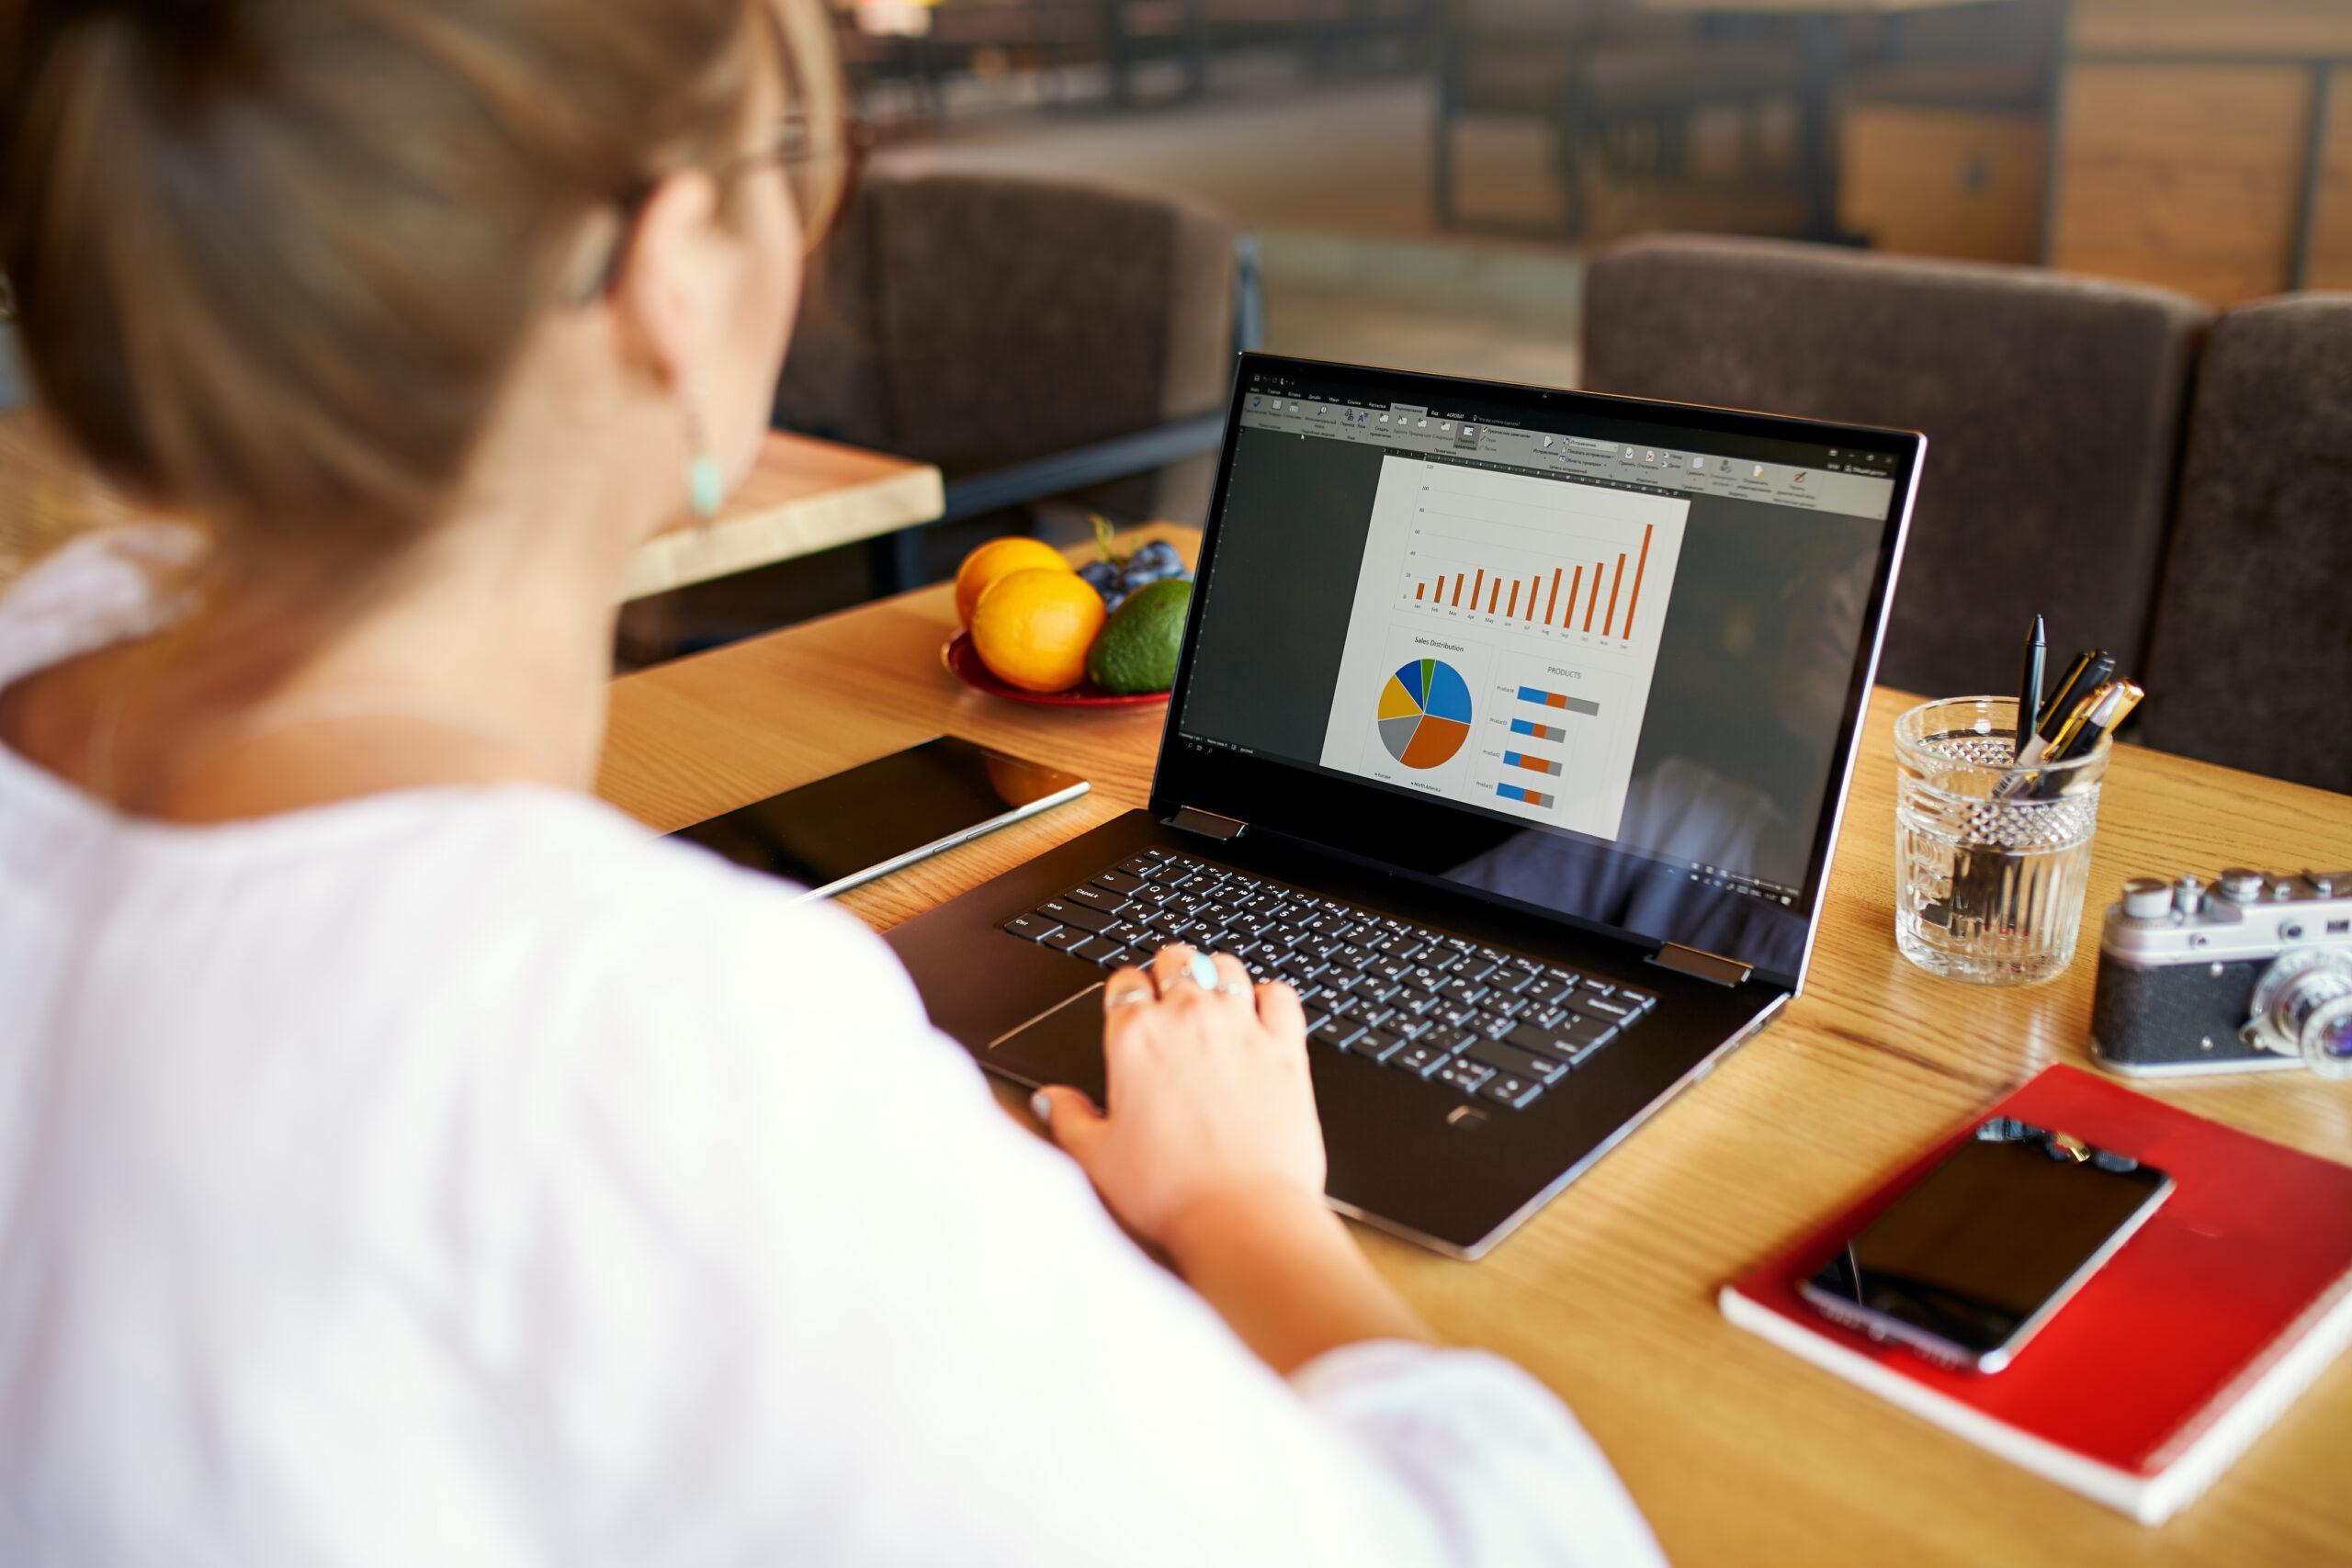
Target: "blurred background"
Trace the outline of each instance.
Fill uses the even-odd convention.
[[[946,576],[978,541],[1014,531],[1075,543],[1098,512],[1117,522],[1203,520],[1237,347],[1923,428],[1932,442],[1885,673],[1899,683],[1975,690],[1991,643],[2057,600],[2078,603],[2081,637],[2152,662],[2171,691],[2144,728],[2195,716],[2189,748],[2224,754],[2248,690],[2312,689],[2264,675],[2279,658],[2341,673],[2340,585],[2352,572],[2352,0],[830,0],[865,156],[843,221],[818,262],[776,401],[777,426],[937,467],[947,502],[941,519],[637,601],[623,616],[622,662],[645,663]],[[2332,739],[2302,776],[2352,785],[2352,750]],[[2280,728],[2333,731],[2339,716],[2280,714]],[[2231,590],[2252,571],[2275,585],[2258,604]],[[0,567],[33,547],[0,528]],[[0,340],[0,403],[19,397]]]
[[[1003,490],[1049,537],[1074,526],[1039,486],[1071,480],[1076,506],[1198,522],[1205,504],[1214,428],[1181,423],[1223,402],[1227,349],[1239,342],[1295,354],[1565,386],[1591,384],[1585,346],[1588,267],[1614,243],[1658,231],[1781,239],[1893,257],[2007,264],[2155,286],[2213,310],[2291,290],[2352,286],[2352,3],[2322,0],[836,0],[840,45],[873,150],[854,221],[811,307],[778,406],[792,426],[941,463],[954,485],[1128,436],[1131,446]],[[1003,517],[966,527],[951,513],[900,561],[900,577],[936,578]],[[1708,376],[1680,386],[1663,367],[1635,391],[1706,399]],[[1806,413],[1804,387],[1766,405]],[[1075,483],[1124,463],[1121,484]]]

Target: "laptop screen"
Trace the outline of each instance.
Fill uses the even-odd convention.
[[[1242,785],[1238,797],[1182,799],[1548,913],[1712,951],[1789,977],[1800,969],[1917,451],[1914,436],[1254,357],[1246,360],[1163,774]]]

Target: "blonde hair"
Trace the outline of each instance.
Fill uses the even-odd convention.
[[[14,287],[26,355],[45,407],[100,471],[136,498],[202,519],[227,557],[254,564],[297,556],[365,561],[388,558],[430,525],[455,489],[534,324],[560,299],[585,233],[676,167],[720,163],[741,134],[760,18],[772,18],[791,102],[812,118],[839,114],[828,21],[811,0],[3,0],[14,18],[0,44],[0,267]]]

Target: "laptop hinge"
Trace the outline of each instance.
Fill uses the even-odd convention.
[[[1650,958],[1650,962],[1725,987],[1735,987],[1746,981],[1752,972],[1752,965],[1712,953],[1668,942]]]
[[[1170,827],[1193,831],[1219,840],[1230,840],[1242,835],[1248,825],[1244,821],[1187,806],[1180,808],[1169,822]]]

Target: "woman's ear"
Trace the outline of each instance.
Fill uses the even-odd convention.
[[[715,232],[718,197],[716,183],[705,171],[691,168],[664,176],[640,206],[611,296],[625,347],[665,388],[694,382],[711,352],[718,331],[720,248]]]

